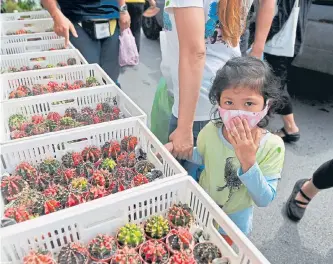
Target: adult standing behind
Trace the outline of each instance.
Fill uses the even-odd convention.
[[[54,30],[56,34],[65,38],[66,47],[70,42],[79,50],[89,63],[98,63],[115,82],[118,80],[120,69],[118,57],[119,53],[119,37],[120,31],[130,27],[130,17],[127,11],[127,7],[124,0],[94,0],[90,1],[86,0],[41,0],[43,7],[47,9],[51,15],[54,21]],[[60,6],[61,10],[58,8],[57,4]]]
[[[174,0],[166,1],[165,9],[170,16],[164,21],[168,22],[165,26],[168,46],[170,71],[175,99],[172,111],[173,115],[170,122],[170,140],[173,144],[173,155],[181,160],[192,156],[192,150],[199,132],[210,119],[211,105],[208,96],[212,80],[216,73],[230,58],[241,55],[239,44],[246,22],[247,14],[254,0],[194,0],[190,1]],[[257,17],[255,40],[252,49],[251,55],[259,58],[261,57],[274,13],[275,0],[262,0]]]

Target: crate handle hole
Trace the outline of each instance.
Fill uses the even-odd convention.
[[[70,141],[67,141],[67,144],[74,144],[83,142],[88,140],[88,138],[83,138],[79,139]]]
[[[30,61],[36,62],[45,61],[46,59],[46,57],[36,57],[34,58],[30,58]]]
[[[72,99],[64,99],[66,100],[55,101],[50,104],[54,106],[59,106],[69,104],[71,104],[76,100]]]

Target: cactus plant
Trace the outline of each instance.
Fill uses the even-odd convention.
[[[65,205],[67,208],[75,206],[79,204],[87,202],[86,201],[86,194],[85,196],[78,192],[69,192],[67,197],[65,198],[67,199]]]
[[[54,123],[59,123],[61,119],[61,115],[59,113],[55,112],[51,112],[47,115],[47,119],[56,122]]]
[[[70,107],[72,108],[67,108],[65,111],[65,117],[72,117],[70,118],[75,119],[77,114],[78,114],[77,108],[76,110],[74,107]]]
[[[33,70],[37,70],[42,69],[42,66],[40,64],[36,64],[33,66]]]
[[[198,264],[208,264],[212,263],[214,259],[220,258],[223,256],[222,255],[218,247],[212,243],[210,242],[206,242],[202,243],[198,243],[194,248],[193,251],[193,255],[195,259]]]
[[[126,183],[131,183],[136,175],[136,173],[133,169],[124,167],[118,167],[115,172],[114,175],[114,179],[120,180]]]
[[[14,114],[9,117],[8,124],[11,131],[15,130],[19,130],[22,124],[26,122],[27,120],[25,116],[21,114]]]
[[[121,141],[121,148],[126,151],[131,152],[129,151],[134,151],[135,148],[138,142],[138,141],[137,137],[133,136],[125,136]]]
[[[105,102],[103,103],[101,103],[97,104],[96,109],[96,111],[101,111],[106,113],[110,113],[111,111],[111,105],[109,103]]]
[[[39,84],[35,84],[34,86],[33,84],[32,90],[32,94],[36,96],[36,95],[40,95],[50,93],[52,92],[52,88],[48,87],[50,86]]]
[[[11,132],[10,135],[11,139],[14,139],[12,140],[22,138],[29,136],[26,132],[18,130],[15,130]]]
[[[30,251],[23,259],[23,264],[53,264],[57,263],[55,261],[52,257],[51,253],[48,251],[40,249],[36,250],[38,251]]]
[[[170,259],[169,263],[172,264],[196,264],[196,262],[191,254],[189,254],[186,252],[176,252]]]
[[[146,174],[150,172],[154,169],[155,169],[155,165],[149,161],[147,160],[142,160],[138,162],[135,165],[135,169],[137,172],[142,174]]]
[[[100,84],[95,77],[89,77],[87,78],[86,79],[86,86],[88,87],[99,86]]]
[[[32,132],[35,126],[33,123],[29,122],[26,122],[22,124],[20,128],[20,131],[24,132],[28,136],[32,135]]]
[[[163,174],[163,172],[159,170],[155,169],[154,169],[150,172],[149,172],[145,175],[149,181],[150,182],[155,181],[153,180],[159,179],[164,177]]]
[[[15,67],[9,67],[8,70],[9,73],[18,72],[19,70]]]
[[[76,121],[82,123],[84,125],[89,125],[94,124],[94,121],[91,115],[80,113],[79,112],[76,116]]]
[[[34,178],[37,174],[37,170],[32,165],[27,162],[22,162],[16,167],[15,171],[17,175],[22,176],[22,178],[28,182]]]
[[[155,215],[146,221],[145,226],[145,232],[149,238],[156,239],[161,239],[165,237],[169,233],[170,227],[167,219],[166,219],[162,216]]]
[[[16,221],[16,223],[18,223],[26,221],[34,217],[32,215],[27,208],[24,206],[19,206],[17,207],[10,207],[5,210],[4,215],[5,217],[10,218]]]
[[[127,152],[124,151],[122,152],[118,155],[116,160],[118,165],[119,166],[123,167],[127,167],[128,165],[128,156]]]
[[[86,178],[82,177],[78,177],[73,179],[70,185],[70,190],[74,192],[84,193],[88,192],[89,188],[88,180]]]
[[[90,107],[84,107],[81,111],[82,114],[86,114],[90,116],[92,116],[94,112],[94,110]]]
[[[90,180],[91,184],[95,186],[98,186],[108,188],[110,185],[110,183],[112,176],[109,172],[105,170],[106,171],[99,170],[95,170]]]
[[[83,157],[82,159],[81,153],[77,152],[67,152],[62,158],[62,164],[67,168],[71,168],[76,167],[83,162]]]
[[[53,158],[47,158],[49,159],[45,159],[42,163],[39,164],[39,171],[43,173],[48,173],[52,176],[55,175],[58,170],[61,166],[61,163],[57,160]]]
[[[1,192],[3,197],[4,197],[5,201],[9,201],[8,202],[14,199],[23,189],[27,187],[27,183],[25,182],[21,176],[17,175],[11,175],[13,176],[8,175],[4,175],[1,180],[1,185],[0,183],[1,188]]]
[[[69,128],[73,128],[75,124],[75,120],[73,118],[69,117],[62,117],[60,120],[60,125],[61,125],[65,126]]]
[[[69,244],[63,247],[60,251],[58,257],[58,263],[61,264],[86,264],[86,263],[88,259],[88,255],[87,251],[84,246],[78,243],[69,243]]]
[[[43,212],[45,215],[50,213],[55,212],[61,209],[62,209],[61,203],[58,201],[54,199],[48,199],[50,200],[46,200],[44,204],[44,208]]]
[[[30,95],[25,92],[20,90],[15,90],[11,92],[10,91],[9,98],[9,99],[20,98],[25,97]]]
[[[140,256],[137,253],[135,249],[131,248],[125,246],[124,248],[120,249],[118,249],[116,253],[112,259],[111,264],[141,264]]]
[[[67,66],[67,63],[63,62],[58,62],[57,65],[57,67],[63,67]]]
[[[112,172],[115,168],[117,164],[114,160],[110,158],[107,158],[103,160],[100,166],[100,169],[107,170],[110,172]]]
[[[63,167],[59,168],[56,174],[55,176],[54,174],[54,179],[55,183],[60,184],[66,186],[70,184],[75,177],[76,179],[77,175],[76,170],[73,168],[66,168]]]
[[[44,122],[44,118],[43,115],[33,115],[31,119],[32,123],[38,125],[36,124],[40,124]]]
[[[81,176],[79,177],[84,177],[88,179],[92,177],[95,168],[94,164],[88,161],[89,162],[84,162],[79,164],[76,168],[77,175]]]
[[[89,188],[89,192],[87,196],[87,200],[93,200],[107,196],[108,194],[107,190],[103,187],[99,186],[92,186]]]
[[[134,151],[133,151],[129,153],[127,159],[127,166],[131,168],[135,166],[136,160],[136,155]]]
[[[117,236],[117,240],[120,246],[127,246],[132,248],[136,248],[137,247],[145,241],[144,233],[143,229],[139,226],[135,224],[131,223],[129,223],[124,226],[120,228],[118,233]]]
[[[133,178],[133,182],[134,186],[139,186],[150,182],[148,180],[147,177],[142,174],[138,174]]]
[[[20,71],[28,71],[32,69],[28,66],[22,66],[21,68],[20,66]]]
[[[38,135],[43,134],[49,132],[48,127],[44,124],[37,124],[39,125],[35,125],[32,130],[31,133],[33,135]]]
[[[192,249],[194,244],[194,241],[192,236],[188,229],[183,227],[178,227],[178,229],[172,229],[167,237],[166,242],[170,252],[174,253],[176,251],[183,251],[183,250],[191,252]]]
[[[70,65],[76,65],[76,59],[74,58],[68,58],[67,60],[67,64]]]
[[[39,191],[43,191],[48,188],[52,181],[53,180],[51,176],[47,173],[43,173],[39,172],[35,177],[28,180],[28,183],[30,187],[35,189]]]
[[[91,259],[95,261],[104,261],[108,262],[113,256],[116,252],[117,249],[117,245],[113,237],[108,235],[100,234],[99,234],[88,243],[87,249]]]
[[[168,218],[170,222],[173,226],[180,227],[189,227],[193,220],[192,210],[187,204],[183,204],[179,202],[179,203],[172,206],[168,211]]]
[[[140,248],[140,255],[145,262],[146,263],[161,264],[165,264],[167,263],[169,258],[169,254],[168,250],[163,242],[155,241],[146,241]]]
[[[85,148],[84,148],[82,152],[81,153],[82,156],[84,161],[89,161],[93,163],[97,162],[101,156],[101,152],[99,148],[95,146],[90,146]]]
[[[115,140],[111,140],[113,141],[107,142],[105,143],[102,148],[103,157],[107,158],[111,158],[116,159],[117,157],[121,152],[121,148],[119,142]]]
[[[60,202],[61,206],[61,207],[65,207],[69,193],[69,192],[66,187],[62,186],[58,184],[51,183],[48,188],[43,191],[43,195],[44,195],[46,199],[54,199]]]

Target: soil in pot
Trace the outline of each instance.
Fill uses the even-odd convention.
[[[222,255],[218,247],[212,243],[210,242],[203,242],[205,243],[200,243],[195,246],[193,250],[193,254],[197,264],[208,264],[212,263],[214,259],[220,258],[223,256]]]

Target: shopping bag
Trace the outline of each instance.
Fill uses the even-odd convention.
[[[169,123],[171,116],[172,112],[172,108],[174,100],[168,90],[165,79],[162,77],[159,82],[155,95],[151,112],[151,130],[154,134],[161,142],[163,145],[169,142],[168,138],[169,136]]]
[[[294,49],[296,37],[296,32],[299,14],[300,7],[299,6],[299,0],[295,0],[294,6],[288,19],[282,27],[279,32],[274,35],[272,39],[267,42],[264,49],[264,52],[272,55],[288,57],[294,57]]]
[[[138,64],[139,62],[139,55],[135,41],[135,39],[130,29],[128,28],[127,28],[120,34],[119,38],[120,42],[119,53],[119,64],[121,67],[126,66],[133,66]]]

